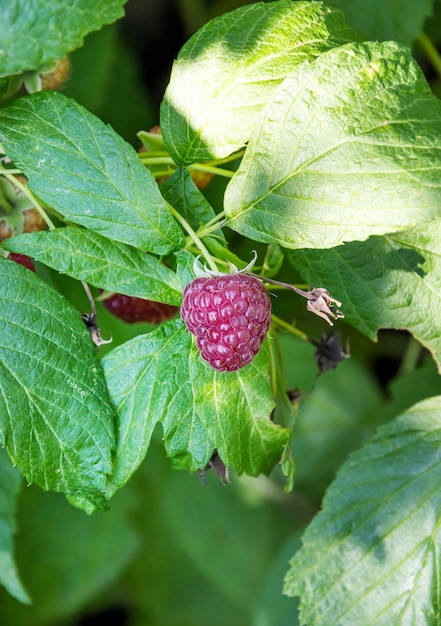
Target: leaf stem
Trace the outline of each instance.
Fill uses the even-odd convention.
[[[426,33],[422,32],[417,38],[418,41],[425,54],[429,60],[441,79],[441,56],[439,52],[431,40]]]
[[[206,247],[203,243],[200,238],[183,217],[179,213],[174,207],[167,202],[167,205],[170,211],[175,218],[181,225],[188,234],[191,239],[195,244],[197,248],[201,253],[204,258],[207,262],[211,270],[216,271],[217,273],[218,269],[212,257]]]
[[[14,185],[22,191],[25,196],[31,200],[35,208],[41,216],[47,225],[50,231],[56,228],[54,224],[46,212],[26,185],[16,178],[16,176],[5,170],[2,174]]]
[[[141,161],[142,161],[144,165],[152,165],[161,164],[176,165],[171,157],[167,156],[156,156],[150,157],[150,156],[147,158],[142,158],[141,156]],[[151,153],[146,153],[149,154]]]
[[[306,299],[310,300],[312,297],[310,293],[287,283],[286,283],[269,278],[265,276],[255,275],[257,274],[250,274],[258,278],[264,282],[278,286],[278,287],[294,291],[296,294],[306,298]]]
[[[273,314],[272,316],[272,320],[275,325],[281,329],[286,331],[290,333],[307,342],[311,342],[309,336],[304,333],[291,324]]]
[[[225,213],[223,210],[214,217],[203,225],[198,234],[202,237],[210,234],[214,231],[221,229],[225,223],[224,219]]]
[[[399,367],[398,375],[402,375],[407,374],[411,372],[415,369],[422,350],[421,345],[415,338],[411,336],[405,351]]]
[[[204,163],[197,163],[186,166],[189,171],[193,170],[206,172],[230,178],[234,175],[235,171],[228,170]]]

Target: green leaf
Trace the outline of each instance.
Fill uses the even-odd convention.
[[[270,418],[274,404],[268,379],[269,359],[268,349],[265,342],[260,351],[249,366],[231,374],[215,372],[202,358],[194,344],[190,356],[190,378],[193,390],[195,411],[200,417],[221,458],[226,466],[232,466],[240,474],[244,472],[255,477],[262,473],[268,474],[272,470],[289,438],[289,432],[273,423]]]
[[[180,229],[170,214],[153,177],[142,165],[134,149],[110,128],[75,102],[58,93],[41,92],[18,100],[12,105],[0,111],[0,139],[8,155],[29,179],[29,187],[35,194],[67,219],[115,240],[159,254],[165,254],[183,245],[184,239]]]
[[[5,451],[0,450],[0,473],[1,477],[0,486],[0,583],[6,588],[9,593],[22,603],[30,604],[30,598],[19,577],[15,560],[13,553],[13,536],[16,531],[15,517],[16,507],[16,499],[22,485],[22,477],[20,473],[17,469],[12,467],[11,462]]]
[[[283,79],[301,61],[314,58],[326,50],[358,38],[345,22],[340,12],[326,7],[320,2],[294,2],[283,0],[278,2],[268,3],[261,2],[242,7],[212,20],[198,31],[182,48],[173,67],[170,81],[161,106],[161,127],[165,142],[172,157],[178,164],[187,164],[206,159],[222,158],[243,147],[250,137],[255,123],[266,102]]]
[[[439,621],[439,560],[441,500],[439,486],[441,479],[440,455],[441,427],[440,396],[416,405],[397,419],[381,428],[365,448],[354,453],[345,464],[324,499],[322,512],[317,515],[303,537],[303,546],[293,559],[285,584],[285,594],[301,596],[301,623],[328,626],[330,614],[334,623],[340,626],[359,624],[374,624],[378,626],[397,624],[436,625]]]
[[[176,454],[185,452],[188,441],[179,449],[173,438],[180,429],[180,420],[188,418],[186,405],[187,389],[185,384],[188,376],[186,372],[191,339],[181,320],[177,319],[163,324],[152,332],[135,338],[109,352],[103,359],[103,367],[112,400],[116,409],[117,421],[117,442],[114,469],[110,480],[112,492],[124,485],[143,460],[148,449],[153,431],[157,423],[163,419],[170,422],[174,419],[174,427],[171,433],[171,452]],[[187,440],[191,433],[187,432]],[[183,399],[179,400],[182,392]]]
[[[20,235],[4,241],[2,246],[9,251],[25,254],[43,263],[56,270],[79,280],[83,280],[97,287],[111,291],[174,305],[180,305],[182,297],[180,284],[175,274],[154,256],[125,244],[113,241],[91,231],[73,227],[66,227],[53,230]]]
[[[372,0],[368,3],[363,0],[332,0],[330,4],[343,10],[349,23],[368,39],[375,40],[394,40],[409,44],[418,36],[423,29],[425,19],[432,14],[434,0],[428,0],[403,0]]]
[[[160,185],[160,190],[163,196],[184,218],[192,228],[196,231],[216,216],[215,212],[207,200],[194,183],[190,174],[185,168],[179,168],[165,182]],[[225,239],[221,230],[216,230],[213,234],[219,236],[224,242]]]
[[[288,253],[291,262],[310,285],[326,287],[341,302],[345,320],[374,340],[380,328],[408,329],[426,348],[430,349],[441,370],[441,339],[439,331],[441,324],[441,262],[441,220],[434,220],[429,227],[423,225],[404,232],[382,237],[373,237],[364,243],[354,242],[329,250],[305,250]]]
[[[275,242],[287,248],[327,248],[352,240],[362,240],[371,235],[400,230],[440,215],[441,197],[441,103],[432,93],[421,71],[412,58],[408,49],[393,42],[369,43],[351,44],[326,52],[313,61],[300,64],[274,94],[254,131],[242,163],[225,191],[225,208],[231,228],[250,238],[266,242]]]
[[[274,404],[268,379],[268,353],[264,345],[252,364],[237,372],[221,374],[212,369],[201,357],[190,334],[180,318],[163,324],[152,332],[135,338],[105,355],[103,365],[110,393],[117,413],[118,431],[115,467],[111,476],[112,490],[120,488],[138,467],[147,452],[153,431],[158,422],[162,422],[166,452],[177,468],[204,469],[216,449],[225,464],[240,473],[245,472],[251,475],[269,473],[279,458],[289,438],[289,431],[281,428],[271,421],[270,414]]]
[[[87,0],[72,0],[68,3],[63,0],[53,0],[49,3],[45,0],[16,0],[12,2],[2,3],[0,7],[0,39],[2,46],[0,57],[0,76],[17,74],[27,70],[36,70],[61,58],[74,49],[80,47],[86,34],[121,17],[123,13],[122,7],[126,0],[97,0],[92,4]]]
[[[56,292],[33,273],[16,263],[0,256],[0,324],[1,328],[0,351],[0,437],[10,456],[30,483],[34,482],[45,490],[53,490],[83,498],[96,506],[103,506],[107,475],[111,469],[111,454],[114,443],[113,411],[109,402],[104,379],[89,334],[78,313]]]

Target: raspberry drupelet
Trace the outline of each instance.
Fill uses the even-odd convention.
[[[181,316],[190,332],[196,336],[196,342],[203,358],[217,371],[234,372],[251,363],[254,357],[258,352],[270,325],[271,319],[271,301],[265,288],[259,279],[242,272],[207,278],[197,278],[187,285],[184,291]]]

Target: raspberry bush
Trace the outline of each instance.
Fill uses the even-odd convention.
[[[173,4],[188,32],[156,108],[135,79],[136,60],[112,22],[124,16],[124,0],[18,1],[0,8],[0,434],[0,457],[0,623],[18,626],[81,625],[94,618],[141,626],[179,624],[230,626],[438,624],[440,435],[441,291],[441,135],[439,9],[437,2],[334,2],[282,0],[228,5],[231,11],[211,17],[221,3],[183,1]]]

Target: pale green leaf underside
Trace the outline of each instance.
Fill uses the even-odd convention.
[[[328,248],[353,240],[364,240],[370,235],[396,231],[441,214],[441,102],[433,96],[424,77],[406,48],[392,42],[383,43],[350,44],[326,52],[312,62],[304,62],[283,82],[262,114],[238,171],[226,188],[225,205],[230,227],[250,238],[266,242],[275,242],[287,248]]]
[[[63,0],[12,0],[0,3],[0,76],[18,74],[27,70],[36,70],[45,65],[61,58],[74,49],[82,45],[84,36],[89,32],[100,28],[105,24],[111,23],[123,15],[123,5],[126,0],[96,0],[92,3],[88,0],[71,0],[67,3]]]
[[[111,468],[111,454],[114,442],[113,415],[100,365],[96,358],[93,344],[79,314],[56,292],[34,274],[20,265],[0,257],[0,327],[0,434],[2,443],[29,483],[35,483],[44,489],[58,491],[85,499],[95,505],[102,505],[107,476]]]
[[[340,11],[328,8],[320,2],[294,2],[283,0],[278,2],[253,4],[242,7],[212,20],[202,28],[183,46],[173,67],[170,81],[161,108],[161,127],[168,150],[177,163],[186,164],[210,158],[222,158],[242,147],[248,141],[254,124],[262,108],[275,89],[295,65],[306,59],[314,58],[325,50],[356,39],[357,35],[347,26]]]
[[[265,342],[260,351],[251,364],[232,374],[215,372],[200,356],[194,344],[190,356],[190,377],[192,384],[194,399],[194,409],[201,419],[220,456],[226,465],[234,467],[237,472],[256,476],[262,473],[268,473],[272,470],[289,438],[289,432],[271,422],[270,415],[274,407],[268,375],[268,366],[269,358],[267,346]]]
[[[380,430],[365,448],[353,454],[343,467],[324,499],[322,512],[317,515],[303,537],[303,546],[293,559],[285,583],[285,593],[301,596],[301,623],[329,626],[331,615],[333,624],[348,626],[371,624],[386,626],[393,624],[422,626],[439,624],[440,610],[439,550],[440,546],[441,505],[439,485],[441,480],[440,448],[441,442],[441,396],[420,403]]]
[[[0,582],[8,591],[13,596],[22,603],[29,603],[30,599],[27,592],[23,586],[18,574],[13,552],[13,538],[15,531],[16,500],[23,481],[18,469],[12,467],[11,462],[5,451],[0,450],[0,474],[1,478],[0,485]]]
[[[354,242],[329,250],[305,250],[288,253],[291,262],[309,284],[324,286],[342,303],[345,320],[373,339],[381,328],[407,329],[425,346],[431,351],[441,370],[441,220],[435,220],[427,227],[421,227],[382,237],[373,237],[364,243]]]
[[[182,300],[180,283],[174,273],[155,257],[145,252],[122,243],[110,240],[92,231],[71,227],[66,227],[48,231],[20,235],[4,241],[1,245],[7,250],[27,255],[60,272],[79,280],[83,280],[97,287],[110,291],[178,306]]]
[[[423,29],[425,19],[432,14],[434,4],[433,0],[392,0],[371,0],[367,2],[363,0],[332,0],[328,3],[343,10],[348,22],[368,39],[375,40],[394,40],[409,44],[413,42]]]
[[[252,364],[236,373],[218,373],[202,360],[194,345],[194,341],[181,319],[165,323],[151,333],[135,338],[104,356],[103,363],[104,371],[118,418],[118,436],[115,466],[112,478],[112,490],[121,487],[138,467],[147,452],[153,430],[158,422],[162,422],[166,452],[177,467],[193,470],[204,468],[216,449],[225,463],[237,471],[254,475],[271,470],[288,439],[288,433],[270,421],[270,413],[273,406],[267,374],[268,368],[268,352],[264,347]]]
[[[18,100],[12,105],[0,111],[0,140],[8,155],[29,179],[29,187],[45,202],[70,221],[86,227],[112,239],[159,254],[165,254],[181,246],[184,240],[181,231],[171,215],[153,177],[141,163],[134,149],[114,131],[74,101],[58,93],[41,92]]]

